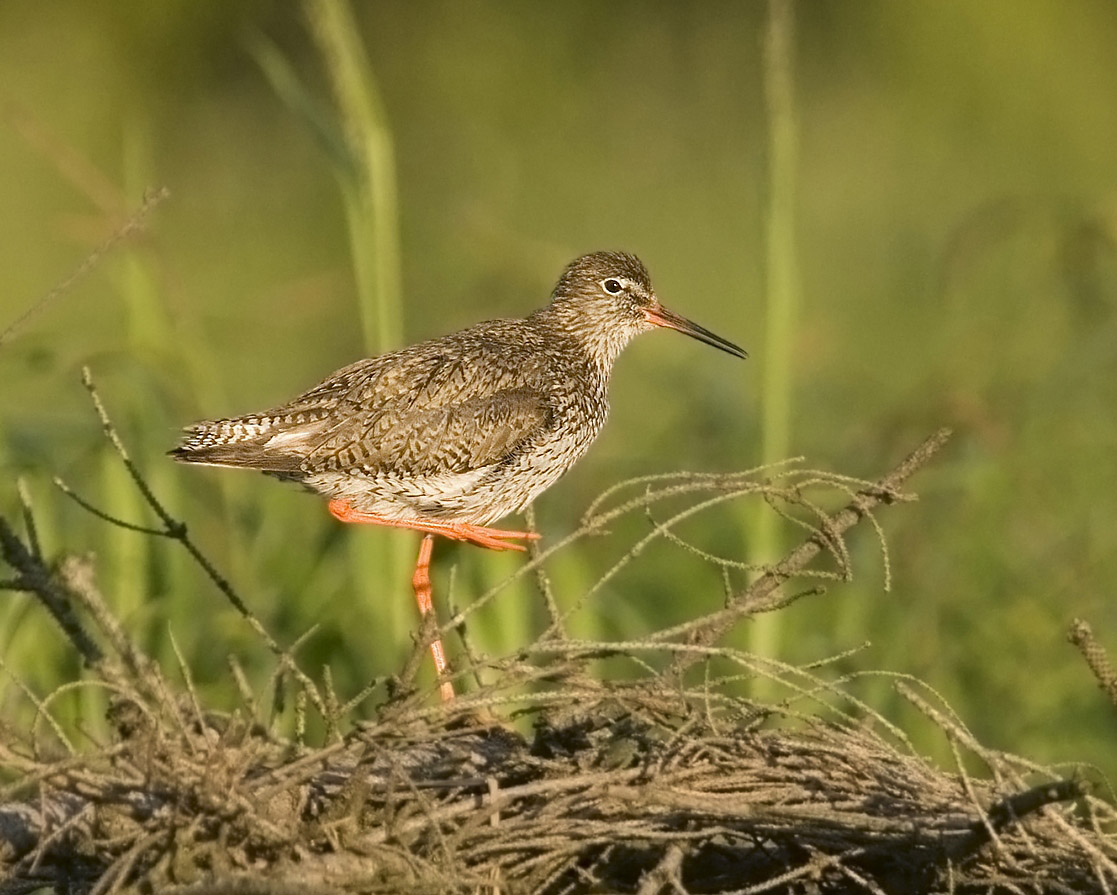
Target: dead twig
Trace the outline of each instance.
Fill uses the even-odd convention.
[[[4,519],[0,517],[0,555],[18,573],[16,578],[4,583],[12,589],[28,591],[34,593],[77,650],[87,666],[97,667],[105,657],[101,649],[84,628],[73,611],[70,597],[44,562],[35,543],[24,544]]]
[[[724,609],[700,619],[658,632],[653,637],[659,641],[685,636],[686,642],[695,645],[710,645],[719,640],[743,617],[760,612],[772,611],[784,604],[786,598],[777,592],[784,583],[799,573],[820,553],[827,549],[829,539],[838,538],[862,519],[876,506],[891,503],[899,499],[901,486],[913,474],[928,463],[949,439],[951,432],[945,427],[928,438],[897,466],[872,487],[859,489],[848,505],[832,517],[824,533],[814,533],[768,571],[742,591],[734,595]],[[677,657],[673,670],[677,675],[699,659],[697,655]]]
[[[240,614],[281,663],[299,682],[316,708],[325,719],[329,713],[319,689],[294,660],[292,651],[282,649],[225,578],[201,551],[189,536],[186,524],[172,516],[158,499],[132,459],[110,418],[97,390],[88,366],[82,368],[82,381],[90,396],[106,437],[120,458],[127,472],[143,498],[162,524],[162,529],[151,528],[118,519],[98,509],[77,495],[59,477],[54,479],[56,487],[89,512],[110,523],[139,533],[166,537],[179,543]]]
[[[0,348],[14,335],[17,330],[59,296],[68,291],[94,269],[101,259],[121,242],[142,229],[151,211],[160,203],[169,196],[169,191],[164,186],[146,194],[140,206],[103,242],[92,251],[85,258],[72,273],[34,302],[0,333]]]

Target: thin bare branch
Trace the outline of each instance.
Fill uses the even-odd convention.
[[[80,654],[87,665],[95,666],[104,659],[104,653],[82,626],[72,608],[70,595],[66,593],[36,550],[22,542],[4,519],[0,518],[0,555],[18,574],[11,589],[30,591],[36,595]]]
[[[867,515],[873,507],[894,502],[899,496],[901,486],[917,471],[927,464],[949,439],[951,431],[944,428],[928,438],[873,487],[860,489],[847,506],[833,517],[827,529],[827,535],[813,534],[793,550],[771,569],[742,591],[732,597],[725,609],[685,626],[655,635],[660,638],[676,637],[685,633],[688,642],[698,645],[715,643],[742,618],[758,612],[768,611],[781,605],[785,598],[777,592],[786,581],[802,572],[811,561],[828,546],[828,537],[839,537]],[[675,672],[680,673],[697,659],[683,656],[676,660]]]
[[[169,196],[169,191],[165,188],[159,188],[148,193],[137,210],[130,215],[109,237],[91,252],[86,257],[72,273],[35,301],[0,333],[0,348],[26,323],[55,299],[72,288],[97,266],[102,258],[120,243],[142,229],[151,211],[161,202]]]

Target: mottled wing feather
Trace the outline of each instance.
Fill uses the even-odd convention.
[[[307,473],[325,470],[352,470],[373,474],[383,471],[415,475],[445,472],[462,473],[498,463],[547,424],[548,413],[543,394],[529,387],[501,389],[491,394],[474,395],[456,403],[423,404],[417,401],[392,401],[373,412],[343,417],[319,440],[303,464]]]
[[[305,412],[320,416],[329,412],[344,400],[349,399],[363,381],[376,381],[382,378],[387,366],[385,356],[379,356],[360,360],[336,371],[327,378],[289,402],[267,412],[274,416],[283,416]]]
[[[544,341],[521,321],[492,321],[448,337],[421,343],[391,354],[364,359],[341,369],[290,402],[253,416],[198,424],[192,437],[174,453],[181,460],[253,467],[301,478],[325,471],[403,475],[469,472],[500,462],[551,422],[551,410],[542,384],[551,380]]]

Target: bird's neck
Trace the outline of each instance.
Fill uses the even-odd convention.
[[[577,346],[607,377],[617,358],[637,332],[586,312],[585,306],[576,306],[559,298],[531,315],[533,322],[551,331],[557,336]]]

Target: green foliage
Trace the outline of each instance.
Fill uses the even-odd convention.
[[[573,529],[595,493],[628,476],[676,469],[735,470],[761,460],[761,370],[778,360],[789,376],[789,451],[826,468],[871,475],[940,424],[959,432],[941,466],[913,483],[923,502],[886,524],[895,581],[886,595],[871,539],[854,544],[855,583],[783,612],[780,655],[801,662],[873,643],[842,663],[915,674],[939,688],[983,741],[1045,759],[1108,758],[1115,724],[1063,635],[1073,616],[1090,618],[1103,642],[1117,639],[1112,583],[1117,577],[1117,220],[1111,147],[1117,143],[1117,17],[1107,0],[910,4],[879,2],[797,5],[795,271],[800,288],[796,330],[780,347],[766,344],[764,207],[768,183],[759,4],[362,4],[348,37],[368,55],[344,70],[361,102],[350,102],[301,6],[261,3],[221,4],[94,3],[0,6],[0,252],[0,331],[77,266],[157,184],[171,188],[143,235],[40,309],[0,346],[0,508],[12,517],[17,475],[27,478],[47,551],[91,551],[114,607],[160,659],[169,659],[171,630],[203,689],[226,677],[225,660],[251,639],[239,615],[173,547],[101,525],[52,489],[55,474],[106,511],[150,525],[102,440],[77,372],[89,363],[129,448],[165,501],[268,625],[291,641],[316,624],[305,664],[329,666],[341,694],[398,665],[414,623],[406,570],[416,540],[405,533],[341,529],[314,498],[255,476],[175,467],[163,457],[184,422],[274,404],[366,352],[539,306],[564,261],[590,248],[631,248],[647,262],[664,302],[748,347],[754,359],[740,366],[666,333],[642,338],[618,364],[612,422],[587,459],[538,503],[539,528],[552,541]],[[611,634],[647,631],[720,603],[722,575],[679,548],[662,548],[624,570],[577,625]],[[53,627],[18,594],[0,593],[0,658],[38,693],[72,676],[72,663]],[[557,557],[550,572],[559,603],[573,604],[648,528],[633,518]],[[440,543],[435,555],[435,599],[464,607],[516,566],[516,559]],[[540,626],[535,599],[484,607],[469,624],[473,641],[495,652]],[[717,555],[740,557],[750,548],[747,521],[729,512],[682,530],[687,540]],[[894,697],[884,681],[873,699],[884,712]],[[943,742],[919,743],[950,761]]]

